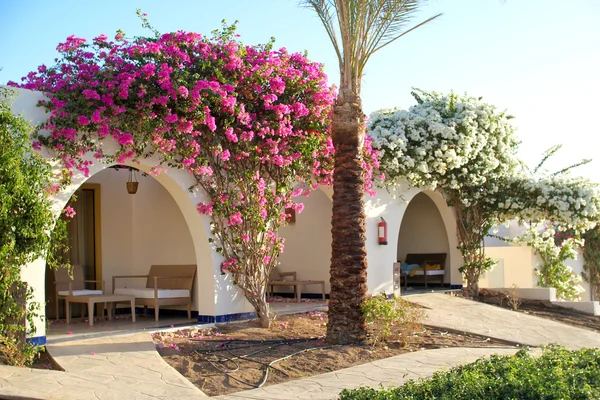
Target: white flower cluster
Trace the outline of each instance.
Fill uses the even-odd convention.
[[[600,192],[597,185],[585,178],[559,175],[536,178],[525,176],[514,178],[503,191],[503,201],[498,204],[500,214],[505,213],[505,217],[516,216],[523,220],[538,221],[548,220],[554,222],[563,228],[571,229],[581,232],[593,228],[600,220]]]
[[[549,220],[561,223],[564,227],[582,231],[593,227],[600,219],[600,194],[596,185],[585,179],[560,175],[537,178],[526,173],[522,163],[516,156],[518,143],[508,117],[494,107],[474,98],[452,94],[445,96],[436,93],[416,92],[415,97],[419,103],[408,110],[385,110],[376,112],[370,116],[369,134],[372,138],[373,147],[379,151],[380,168],[386,177],[385,184],[394,187],[406,181],[412,186],[424,188],[439,189],[447,194],[447,198],[459,201],[464,208],[478,205],[487,223],[499,223],[517,218],[539,221]]]
[[[387,185],[393,186],[404,180],[417,187],[438,188],[459,190],[465,186],[472,187],[487,186],[487,193],[496,191],[499,178],[511,173],[517,165],[516,153],[517,143],[507,116],[493,107],[477,99],[453,94],[445,96],[435,93],[420,92],[414,95],[420,103],[407,110],[386,110],[376,112],[370,116],[369,134],[373,140],[373,147],[380,152],[381,170],[385,173]],[[478,191],[473,191],[474,196],[478,197]]]

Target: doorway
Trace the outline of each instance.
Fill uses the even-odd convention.
[[[78,264],[82,265],[85,280],[102,280],[100,212],[100,184],[83,184],[75,193],[72,200],[67,204],[75,210],[76,214],[69,220],[67,225],[69,250],[62,255],[71,265]],[[56,318],[56,292],[54,282],[54,271],[46,266],[46,315],[48,319]],[[59,316],[64,316],[64,302],[60,302]],[[93,284],[88,284],[88,289],[105,289]]]

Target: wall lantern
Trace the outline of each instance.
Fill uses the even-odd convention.
[[[130,194],[136,194],[138,187],[139,183],[136,178],[136,169],[130,167],[129,170],[129,178],[127,182],[126,181],[127,192]]]

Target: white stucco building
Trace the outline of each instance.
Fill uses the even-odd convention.
[[[146,274],[152,264],[196,264],[197,268],[193,290],[193,312],[199,322],[219,322],[249,317],[254,313],[242,294],[232,283],[229,276],[220,273],[221,256],[209,245],[209,218],[197,212],[196,205],[202,198],[202,193],[188,191],[194,182],[187,172],[175,169],[156,176],[138,174],[139,188],[135,195],[128,194],[125,185],[129,176],[128,168],[94,163],[87,178],[75,172],[71,186],[55,197],[55,213],[60,213],[74,193],[78,193],[78,204],[74,205],[79,216],[76,231],[71,233],[77,238],[76,255],[91,277],[105,282],[104,293],[111,293],[111,277],[115,275]],[[364,198],[367,221],[368,286],[371,293],[392,292],[393,281],[392,264],[404,258],[407,253],[447,253],[444,282],[448,287],[462,287],[463,280],[458,270],[463,260],[457,248],[456,225],[453,213],[439,193],[405,188],[389,194],[384,188],[378,191],[377,196]],[[304,212],[296,216],[296,221],[280,230],[286,240],[286,250],[280,258],[282,272],[296,271],[300,280],[326,280],[326,292],[329,292],[329,272],[331,244],[331,192],[329,188],[322,188],[299,200],[305,204]],[[530,249],[508,247],[501,243],[498,247],[488,246],[488,254],[499,259],[499,268],[483,277],[482,286],[487,286],[534,285],[532,274],[532,257]],[[54,311],[53,277],[44,260],[38,260],[23,269],[22,277],[34,290],[35,300],[42,304],[42,314]],[[35,106],[41,93],[19,89],[12,111],[22,114],[35,125],[46,119],[44,110]],[[377,224],[382,216],[387,223],[388,245],[379,245]],[[155,164],[151,158],[127,165],[147,173]],[[45,344],[46,325],[40,320],[33,341]]]

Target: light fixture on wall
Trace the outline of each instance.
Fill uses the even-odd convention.
[[[127,182],[126,183],[127,190],[129,194],[135,194],[137,191],[139,183],[136,178],[136,169],[130,167],[129,170],[129,178]]]

